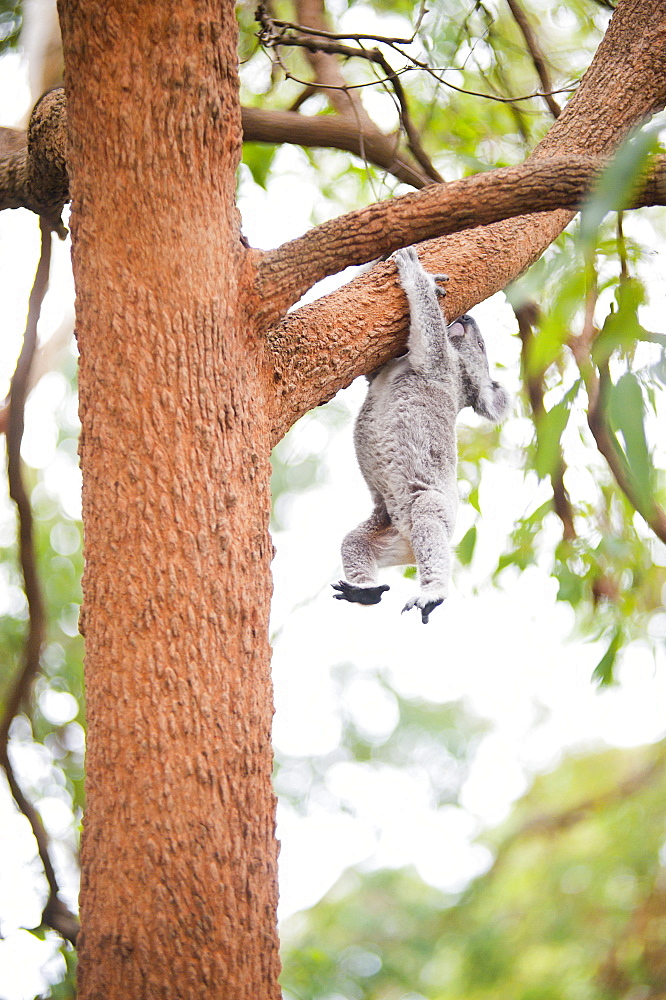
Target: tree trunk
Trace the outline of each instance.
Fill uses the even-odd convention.
[[[87,807],[82,852],[80,998],[277,998],[276,869],[270,738],[272,710],[267,629],[270,596],[269,437],[262,402],[267,390],[261,351],[245,317],[244,290],[249,284],[233,195],[241,142],[234,11],[231,1],[200,0],[196,8],[163,0],[127,0],[98,4],[64,0],[60,3],[68,95],[73,246],[80,367],[81,461],[84,484],[85,569],[83,617],[88,700]]]

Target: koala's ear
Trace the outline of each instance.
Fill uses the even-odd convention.
[[[474,406],[475,411],[479,414],[494,422],[498,422],[507,414],[510,403],[510,399],[509,395],[503,387],[494,381],[487,381],[482,386],[476,403]]]
[[[456,320],[447,327],[448,336],[453,339],[457,338],[461,338],[465,336],[465,328],[463,324],[460,320]]]

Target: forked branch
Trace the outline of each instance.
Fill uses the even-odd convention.
[[[322,224],[264,256],[258,265],[256,289],[263,305],[265,322],[270,323],[301,297],[315,282],[352,264],[362,264],[394,251],[400,247],[526,214],[563,209],[575,211],[589,192],[604,165],[599,159],[579,156],[529,160],[521,166],[490,171],[445,184],[433,185],[387,202],[377,203]],[[648,174],[640,182],[629,207],[666,204],[666,156],[656,157]]]

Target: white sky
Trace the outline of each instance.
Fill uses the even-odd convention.
[[[352,663],[359,671],[348,693],[348,707],[359,725],[378,738],[390,732],[397,718],[394,700],[376,681],[377,671],[386,675],[402,695],[442,702],[460,699],[488,723],[458,807],[434,808],[430,801],[425,767],[405,773],[366,764],[338,764],[330,774],[330,790],[345,802],[345,811],[333,812],[314,796],[304,817],[282,804],[279,810],[281,913],[284,917],[316,902],[348,865],[415,865],[424,879],[445,889],[457,889],[489,863],[487,852],[473,843],[478,830],[503,818],[535,770],[552,768],[566,750],[607,744],[627,746],[663,737],[666,727],[666,664],[663,655],[655,662],[645,647],[636,642],[627,654],[618,687],[598,692],[589,678],[605,647],[572,639],[572,610],[555,600],[556,584],[537,566],[522,574],[504,573],[501,588],[483,587],[483,580],[515,519],[535,498],[513,467],[487,468],[482,485],[478,553],[470,570],[456,569],[452,595],[424,629],[418,616],[398,613],[415,585],[395,571],[385,573],[392,588],[378,607],[362,608],[331,600],[330,583],[342,576],[338,546],[344,534],[368,514],[369,500],[353,457],[351,420],[364,395],[364,382],[360,380],[338,397],[350,413],[346,427],[325,445],[329,482],[297,498],[288,512],[289,529],[276,535],[273,631],[279,633],[274,658],[276,747],[284,753],[310,755],[334,750],[341,736],[331,674],[339,664]],[[17,815],[4,786],[0,790],[0,1000],[30,1000],[60,973],[52,939],[41,943],[19,927],[38,923],[43,898],[34,844],[25,819]],[[3,339],[0,351],[0,396],[5,393],[20,344],[38,249],[35,218],[19,211],[0,213],[0,299],[3,304]],[[283,172],[266,194],[244,179],[241,202],[245,231],[253,245],[267,248],[306,230],[317,193],[304,176],[299,151],[286,149],[279,154]],[[25,456],[58,483],[69,512],[78,508],[78,478],[56,464],[50,421],[61,389],[56,376],[46,380],[31,399]],[[518,356],[511,314],[501,295],[474,311],[486,335],[490,358],[510,366],[501,378],[514,390],[518,382]],[[29,103],[23,70],[14,56],[0,60],[0,124],[17,122]],[[57,246],[51,294],[45,308],[42,336],[48,336],[71,311],[71,279],[67,277],[67,245]],[[47,826],[56,837],[63,832],[62,802],[39,802]],[[323,434],[310,414],[290,443],[295,452]],[[34,782],[45,765],[37,754],[19,761],[24,778]],[[459,539],[470,523],[469,514],[462,508],[457,533]],[[665,315],[662,291],[654,308]],[[65,892],[76,893],[71,874]]]

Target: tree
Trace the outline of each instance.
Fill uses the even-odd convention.
[[[622,0],[576,94],[522,167],[510,167],[423,190],[348,214],[266,254],[244,247],[235,202],[235,176],[244,128],[259,139],[298,122],[241,113],[238,97],[236,27],[231,3],[201,2],[195,10],[153,2],[92,6],[76,0],[61,0],[68,146],[62,147],[65,108],[58,94],[37,106],[26,145],[16,133],[6,137],[0,205],[35,207],[53,226],[65,159],[72,205],[73,256],[77,296],[85,540],[84,609],[89,728],[86,820],[82,860],[80,991],[83,997],[227,994],[255,998],[278,996],[274,819],[270,743],[271,698],[267,633],[271,547],[268,531],[270,449],[301,414],[398,352],[404,344],[406,312],[389,263],[382,264],[314,305],[286,312],[317,279],[425,239],[425,263],[452,276],[447,309],[457,315],[520,275],[562,231],[607,159],[634,126],[666,103],[666,15],[655,0]],[[294,34],[311,54],[316,80],[344,113],[329,132],[381,162],[387,145],[335,76],[342,40],[322,34],[320,10],[304,1],[298,20],[311,30]],[[604,362],[594,357],[591,322],[577,345],[593,431],[636,507],[664,539],[663,511],[639,486],[628,456],[617,449],[600,404],[608,387]],[[432,176],[403,108],[409,151],[395,169],[423,185]],[[663,203],[664,161],[657,157],[630,204]],[[322,126],[310,122],[291,137],[302,143]],[[40,135],[57,151],[41,156]],[[281,26],[264,14],[264,33]]]

